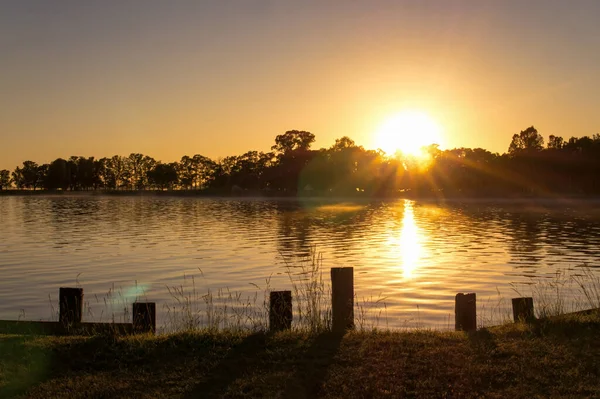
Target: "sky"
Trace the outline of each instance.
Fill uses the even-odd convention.
[[[77,1],[1,1],[0,7],[0,168],[12,169],[27,158],[42,163],[75,155],[100,157],[139,152],[169,162],[194,153],[216,158],[253,150],[268,151],[277,135],[293,129],[310,131],[317,136],[315,148],[331,146],[336,138],[347,135],[368,149],[374,146],[374,133],[385,119],[407,108],[425,112],[442,127],[441,148],[480,147],[499,153],[506,152],[512,135],[534,124],[542,135],[581,136],[600,132],[600,0],[455,0],[360,0],[281,0],[157,1],[153,0]]]

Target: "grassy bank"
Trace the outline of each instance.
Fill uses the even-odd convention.
[[[0,336],[0,397],[56,398],[171,397],[189,398],[204,397],[338,397],[342,398],[393,397],[600,397],[600,346],[596,344],[600,331],[600,317],[596,315],[563,316],[532,325],[507,325],[471,334],[448,332],[353,332],[341,338],[327,333],[314,335],[298,332],[277,334],[183,333],[153,337],[95,337],[91,338]]]

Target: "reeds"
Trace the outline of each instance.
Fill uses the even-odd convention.
[[[510,300],[502,296],[501,292],[496,288],[496,296],[485,299],[478,311],[478,327],[481,328],[494,325],[504,324],[510,322],[512,319],[512,315],[510,307]],[[454,324],[452,324],[452,329],[454,329]]]
[[[573,274],[572,279],[579,288],[580,292],[585,300],[584,305],[586,308],[596,309],[600,308],[600,275],[594,273],[592,268],[587,265],[585,265],[579,269],[581,273]]]
[[[292,289],[293,297],[293,305],[295,305],[293,328],[297,330],[303,330],[315,333],[331,330],[331,288],[330,284],[326,283],[323,277],[323,256],[313,247],[308,255],[300,259],[300,262],[295,264],[288,259],[282,256]]]
[[[167,287],[168,293],[175,302],[163,304],[166,314],[161,332],[198,331],[216,332],[222,330],[226,330],[234,332],[248,331],[252,332],[264,330],[267,323],[266,307],[268,298],[263,297],[261,306],[258,306],[260,288],[255,284],[251,284],[258,289],[255,293],[244,296],[242,292],[233,292],[226,288],[214,291],[209,289],[203,294],[199,292],[196,286],[196,280],[194,276],[188,277],[184,274],[184,283],[178,286]],[[263,292],[268,295],[270,282],[270,278],[266,278]]]
[[[533,298],[536,318],[545,318],[588,309],[600,309],[600,277],[589,265],[585,264],[577,267],[559,270],[547,277],[539,277],[531,278],[527,284],[511,284],[514,291],[520,296],[529,296]]]
[[[166,316],[162,330],[164,332],[187,331],[202,331],[215,332],[224,330],[236,332],[255,332],[268,330],[269,294],[271,290],[271,276],[267,277],[262,286],[255,283],[249,283],[256,290],[252,293],[234,292],[226,288],[214,291],[209,289],[202,295],[197,289],[195,276],[188,277],[184,275],[184,283],[178,286],[166,287],[173,302],[164,305]],[[331,330],[331,308],[330,304],[331,288],[325,282],[322,269],[322,256],[313,250],[310,254],[296,262],[283,257],[286,272],[293,296],[294,320],[291,329],[316,333]]]

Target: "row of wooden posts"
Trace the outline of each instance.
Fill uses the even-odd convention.
[[[24,322],[37,326],[37,330],[44,330],[52,333],[56,331],[71,332],[108,329],[128,333],[156,333],[156,302],[137,302],[132,304],[132,323],[83,323],[83,288],[59,288],[59,322]],[[332,306],[332,331],[340,333],[354,328],[354,276],[352,267],[331,268]],[[290,330],[293,318],[292,291],[275,291],[270,293],[269,314],[269,330],[274,331]],[[476,306],[476,293],[458,293],[455,298],[455,330],[460,331],[475,331],[477,327]],[[532,297],[512,299],[514,321],[531,321],[534,317]],[[23,326],[23,322],[5,322],[0,322],[0,333],[4,330],[10,330],[9,326]]]

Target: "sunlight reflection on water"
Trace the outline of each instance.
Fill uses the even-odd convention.
[[[418,263],[421,259],[423,250],[421,243],[422,239],[420,231],[415,221],[414,216],[413,205],[411,201],[405,201],[404,208],[404,213],[402,223],[402,228],[400,234],[400,248],[399,248],[402,258],[404,277],[407,278],[411,278],[416,268]]]
[[[390,253],[396,255],[403,272],[404,279],[411,279],[424,255],[424,248],[422,244],[424,238],[415,220],[413,207],[414,201],[405,200],[403,204],[403,212],[400,230],[390,229],[389,234],[391,235],[387,241]]]

